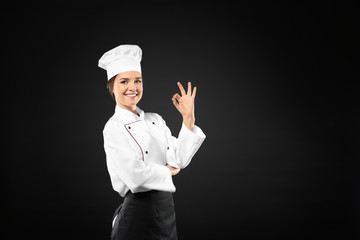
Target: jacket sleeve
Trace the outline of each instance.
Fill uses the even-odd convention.
[[[110,175],[114,185],[114,179],[120,179],[133,193],[146,191],[152,189],[157,190],[175,192],[175,187],[172,180],[171,171],[166,166],[158,164],[144,162],[139,151],[136,151],[129,141],[129,139],[125,132],[121,130],[121,125],[112,123],[106,125],[103,131],[104,143],[104,147],[106,155],[106,160]]]
[[[206,137],[206,136],[203,132],[200,127],[194,125],[193,131],[187,128],[183,122],[182,126],[178,136],[178,138],[172,136],[171,130],[167,127],[166,123],[162,118],[162,123],[164,127],[169,149],[167,149],[166,154],[166,162],[170,165],[174,167],[182,169],[186,167],[190,162],[195,153],[197,152]]]

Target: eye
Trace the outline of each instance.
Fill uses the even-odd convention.
[[[119,83],[123,84],[126,84],[127,82],[128,81],[124,80]]]
[[[138,83],[141,83],[141,80],[137,80],[134,82]]]

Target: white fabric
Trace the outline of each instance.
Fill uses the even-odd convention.
[[[113,228],[118,215],[116,215],[113,220],[112,222],[112,226]]]
[[[99,59],[98,66],[103,69],[107,71],[107,76],[108,80],[114,76],[122,72],[131,71],[137,71],[141,73],[141,67],[140,63],[142,58],[142,51],[140,47],[135,45],[124,44],[126,45],[121,45],[114,48],[110,50],[103,54],[103,56]]]
[[[183,169],[188,165],[206,137],[201,129],[195,125],[192,132],[182,123],[178,138],[174,137],[165,122],[159,114],[155,113],[146,113],[137,106],[136,109],[140,116],[137,115],[130,111],[116,105],[114,114],[105,125],[103,132],[106,161],[108,170],[114,191],[115,189],[123,198],[130,189],[132,193],[156,190],[174,192],[176,189],[173,183],[170,170],[166,167],[166,163],[177,168]]]

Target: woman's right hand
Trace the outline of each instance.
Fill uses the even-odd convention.
[[[180,169],[178,168],[173,167],[170,165],[166,164],[166,168],[167,167],[170,169],[171,173],[173,176],[178,174],[180,171]]]

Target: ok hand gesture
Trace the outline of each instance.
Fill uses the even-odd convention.
[[[180,82],[179,82],[177,83],[181,92],[182,97],[177,93],[173,95],[172,100],[174,105],[183,117],[183,119],[190,119],[194,121],[195,120],[194,111],[194,101],[196,93],[196,88],[195,86],[192,92],[191,86],[191,82],[188,82],[188,90],[186,94],[185,90]]]

